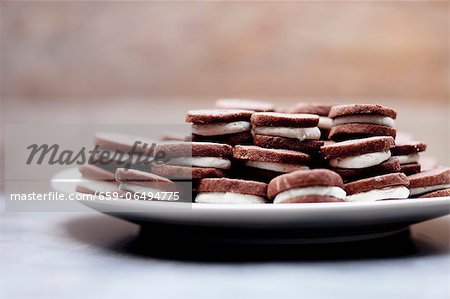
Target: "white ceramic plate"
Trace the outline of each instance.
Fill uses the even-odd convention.
[[[238,230],[242,241],[255,242],[310,243],[357,240],[379,237],[395,233],[405,229],[410,225],[438,217],[447,215],[450,211],[450,197],[364,202],[289,204],[233,204],[207,204],[120,200],[106,201],[82,201],[82,203],[98,211],[147,227],[154,224],[189,227],[193,229],[211,229],[215,238],[233,238]],[[52,180],[52,186],[57,191],[68,193],[74,193],[76,184],[80,177],[77,169],[73,168],[57,173]],[[216,232],[223,232],[224,228],[229,229],[225,236]],[[242,236],[243,230],[249,233]]]

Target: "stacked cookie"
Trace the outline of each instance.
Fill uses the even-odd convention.
[[[319,121],[319,116],[311,114],[292,114],[272,112],[256,112],[251,117],[252,130],[254,137],[254,144],[261,147],[267,148],[288,149],[308,153],[317,153],[324,142],[320,140],[321,133],[318,127]]]
[[[390,149],[395,146],[395,142],[393,138],[388,136],[384,137],[379,136],[343,141],[322,146],[321,150],[323,158],[327,160],[330,169],[338,173],[347,182],[376,175],[395,172],[399,172],[401,168],[398,160],[391,157]]]
[[[419,163],[420,158],[419,153],[426,150],[426,144],[419,142],[411,141],[403,142],[399,142],[397,139],[395,147],[391,149],[392,154],[399,162],[401,167],[400,171],[408,175],[419,173],[421,170],[421,166]]]
[[[94,194],[111,192],[122,193],[119,184],[115,178],[115,173],[117,169],[125,167],[146,172],[150,171],[149,163],[146,162],[146,157],[152,150],[151,146],[153,141],[147,138],[117,133],[104,132],[95,134],[94,139],[95,150],[89,159],[88,164],[83,165],[79,168],[82,178],[75,189],[79,192]]]
[[[397,114],[395,110],[390,108],[375,104],[353,104],[351,105],[340,105],[334,106],[330,109],[329,116],[333,122],[332,127],[330,131],[329,138],[336,141],[355,139],[374,136],[390,136],[395,138],[396,134],[395,125],[395,121]]]
[[[268,186],[268,196],[275,204],[282,203],[306,203],[329,202],[343,202],[346,197],[346,193],[343,189],[344,185],[342,179],[339,175],[332,171],[324,169],[314,169],[316,170],[297,171],[279,176],[273,179]]]
[[[334,105],[330,110],[329,115],[333,122],[329,135],[331,139],[337,143],[326,145],[321,148],[323,158],[327,160],[331,169],[341,175],[346,183],[344,187],[347,193],[347,201],[373,201],[387,199],[399,199],[408,198],[409,192],[407,187],[409,183],[404,174],[400,173],[401,169],[400,161],[392,156],[391,150],[396,147],[394,139],[396,135],[395,125],[396,111],[390,108],[373,104]]]
[[[446,167],[439,167],[433,170],[425,171],[420,173],[414,174],[408,177],[410,183],[409,187],[410,189],[410,193],[412,197],[435,197],[450,196],[450,168]]]
[[[309,164],[311,160],[309,155],[301,152],[281,149],[269,149],[256,146],[252,146],[236,145],[233,150],[233,157],[235,160],[235,164],[233,168],[234,172],[234,176],[240,178],[260,180],[266,182],[280,175],[298,170],[302,170],[309,169]]]
[[[239,144],[250,144],[252,141],[250,118],[252,114],[252,111],[244,110],[194,110],[188,111],[186,118],[186,122],[192,124],[192,141],[202,141],[223,143],[232,145]]]
[[[189,138],[165,136],[165,141],[157,144],[155,151],[166,153],[165,163],[141,169],[133,165],[126,171],[114,158],[109,166],[85,165],[79,169],[87,183],[78,187],[79,192],[87,192],[116,190],[136,194],[146,194],[163,190],[180,190],[178,183],[189,182],[189,192],[196,203],[234,203],[239,204],[337,202],[355,202],[424,197],[450,196],[450,168],[441,168],[420,172],[419,153],[427,149],[424,143],[407,140],[395,140],[397,133],[395,128],[396,110],[379,105],[365,104],[343,105],[308,104],[302,103],[282,110],[269,103],[247,100],[226,99],[215,102],[217,109],[188,111],[185,121],[192,124],[192,134]],[[95,144],[107,151],[130,150],[136,138],[121,139],[114,135],[96,138]],[[147,152],[144,147],[136,149],[139,154]],[[129,161],[135,161],[136,146]],[[97,184],[99,178],[102,182]]]

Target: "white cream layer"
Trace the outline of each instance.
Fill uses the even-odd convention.
[[[89,190],[93,191],[102,192],[110,192],[117,191],[118,189],[118,184],[115,182],[91,180],[90,179],[82,178],[77,184],[77,185]]]
[[[254,161],[244,161],[246,166],[255,168],[273,171],[277,172],[286,173],[298,170],[305,170],[310,168],[304,165],[293,164],[281,163],[268,162]]]
[[[252,131],[256,134],[281,137],[292,138],[297,139],[301,141],[309,139],[315,140],[320,139],[321,134],[318,127],[303,128],[287,127],[273,127],[255,126]]]
[[[410,188],[410,192],[412,196],[422,194],[431,192],[439,190],[444,189],[450,188],[450,184],[445,184],[443,185],[438,185],[428,186],[424,187]]]
[[[185,166],[202,167],[214,168],[225,169],[230,169],[231,165],[231,161],[227,159],[216,157],[177,157],[179,158],[174,158],[169,160],[166,164],[173,165]]]
[[[198,203],[207,203],[230,204],[264,204],[265,202],[264,198],[259,196],[254,195],[242,194],[230,192],[201,192],[196,195],[195,202]]]
[[[409,197],[410,193],[408,188],[404,186],[396,186],[394,187],[390,187],[379,189],[369,190],[371,191],[357,193],[346,197],[346,201],[355,202],[369,202],[381,200],[386,199],[405,199]]]
[[[237,133],[248,131],[251,129],[250,123],[245,121],[240,121],[236,122],[225,123],[215,124],[192,124],[192,133],[203,136],[208,136],[223,135]]]
[[[393,156],[399,160],[400,164],[404,164],[415,163],[419,161],[419,157],[420,158],[418,153],[415,153],[407,155],[403,155]]]
[[[342,188],[334,186],[310,186],[312,187],[296,188],[290,189],[282,192],[277,195],[274,200],[274,204],[281,203],[291,199],[303,196],[329,196],[334,197],[340,199],[346,199],[346,192]]]
[[[333,120],[333,125],[347,124],[354,123],[374,124],[387,126],[390,127],[394,127],[395,123],[394,119],[391,118],[386,116],[374,115],[352,115],[348,116],[342,116],[338,117]]]
[[[389,150],[386,151],[378,152],[364,154],[355,156],[345,157],[341,157],[333,159],[330,159],[329,163],[333,167],[338,168],[353,169],[357,169],[369,167],[377,165],[387,160],[392,156]]]
[[[331,129],[331,128],[333,124],[333,120],[331,118],[322,116],[319,116],[319,123],[318,125],[319,129]]]

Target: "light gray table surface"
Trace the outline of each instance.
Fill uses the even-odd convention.
[[[408,298],[450,298],[450,259],[449,232],[450,216],[444,217],[413,226],[410,233],[377,241],[339,245],[324,245],[311,248],[300,247],[278,248],[259,247],[243,249],[239,247],[218,247],[214,248],[182,244],[175,248],[165,248],[161,242],[148,238],[145,245],[136,239],[139,231],[137,226],[108,216],[95,213],[22,213],[2,212],[0,216],[0,298],[201,298]]]

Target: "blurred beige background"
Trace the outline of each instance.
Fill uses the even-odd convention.
[[[267,99],[285,106],[302,100],[340,102],[378,102],[395,108],[399,111],[398,129],[412,131],[417,138],[430,144],[428,152],[442,163],[450,164],[449,150],[449,1],[373,1],[225,2],[140,2],[70,1],[14,2],[1,2],[0,28],[1,34],[0,71],[1,123],[144,123],[183,122],[186,109],[212,106],[214,99],[224,97],[242,97]]]
[[[209,97],[238,96],[265,97],[328,96],[332,97],[401,96],[412,98],[445,98],[448,94],[448,1],[359,1],[237,2],[142,2],[66,1],[25,2],[2,2],[1,26],[2,30],[2,95],[7,97],[38,98],[74,97],[87,99],[93,96],[202,96]]]

